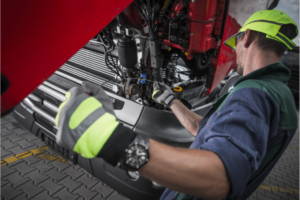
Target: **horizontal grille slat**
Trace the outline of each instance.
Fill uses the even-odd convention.
[[[82,62],[87,62],[92,61],[96,63],[100,63],[105,64],[105,62],[104,55],[103,55],[99,53],[99,55],[92,55],[88,53],[83,53],[83,54],[75,56],[68,60],[71,61],[76,60],[80,60]],[[116,59],[112,59],[116,62],[118,61]],[[99,56],[103,56],[103,58],[99,58]],[[110,61],[112,60],[110,59],[109,59]]]
[[[73,61],[69,60],[72,62],[76,64],[78,64],[89,69],[91,69],[101,73],[105,73],[105,74],[110,76],[113,77],[116,75],[108,69],[105,64],[96,64],[92,62],[91,63],[85,62],[87,63],[80,63],[80,62],[76,60],[71,60]],[[105,65],[105,68],[101,66]]]
[[[114,78],[115,74],[107,67],[105,61],[104,54],[94,52],[90,50],[85,49],[81,49],[73,56],[69,59],[69,61],[84,67],[87,68],[94,70],[101,73],[105,74]],[[114,61],[117,62],[116,58],[114,58]]]
[[[78,70],[74,67],[72,66],[68,66],[65,64],[59,69],[61,70],[69,73],[81,78],[81,79],[93,82],[94,83],[99,85],[106,84],[102,86],[104,87],[110,90],[111,90],[114,84],[110,83],[109,82],[105,83],[106,82],[106,81],[99,79],[101,78],[97,78],[94,76],[92,76],[88,74]]]
[[[55,85],[56,85],[62,88],[63,89],[68,90],[73,87],[77,86],[79,85],[75,83],[64,78],[59,76],[59,75],[54,74],[50,77],[49,77],[48,81]]]

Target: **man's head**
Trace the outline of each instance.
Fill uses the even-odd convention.
[[[250,53],[254,51],[264,55],[265,56],[270,56],[274,57],[279,60],[287,48],[292,49],[295,45],[292,40],[297,36],[298,32],[297,26],[293,20],[285,13],[279,10],[264,10],[253,14],[245,23],[238,33],[233,36],[223,43],[235,50],[237,55],[237,72],[241,75],[243,75],[245,56],[249,56]]]

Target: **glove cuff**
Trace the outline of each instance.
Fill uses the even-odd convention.
[[[117,164],[123,156],[125,152],[125,150],[131,142],[135,139],[136,135],[132,130],[126,127],[125,128],[123,124],[119,124],[107,141],[99,153],[98,153],[97,157],[101,157],[103,159],[108,163],[113,166],[116,166]]]
[[[166,106],[167,105],[169,108],[172,102],[175,98],[175,95],[173,94],[169,94],[166,98],[164,102]]]

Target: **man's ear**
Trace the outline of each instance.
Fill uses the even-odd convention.
[[[245,48],[249,48],[252,43],[254,42],[256,34],[255,31],[252,31],[248,29],[245,31],[244,39],[243,37],[244,42],[244,46]]]

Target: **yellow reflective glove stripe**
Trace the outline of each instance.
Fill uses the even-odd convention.
[[[159,90],[155,90],[152,95],[152,99],[154,100],[154,96],[158,91],[159,93]]]
[[[117,118],[109,113],[106,113],[103,115],[92,124],[83,134],[78,140],[75,145],[73,150],[81,155],[86,158],[93,158],[97,156],[100,151],[111,135],[119,124],[119,122],[115,120]]]
[[[99,108],[103,106],[102,105],[97,99],[93,97],[89,97],[83,101],[82,102],[75,110],[70,118],[69,123],[69,127],[72,131],[73,130],[78,127],[83,120],[87,117],[93,112]]]
[[[57,128],[58,126],[58,124],[60,113],[63,108],[67,103],[69,100],[71,96],[71,94],[72,93],[68,92],[65,94],[66,100],[67,101],[62,102],[59,107],[58,112],[55,119],[55,124]]]

